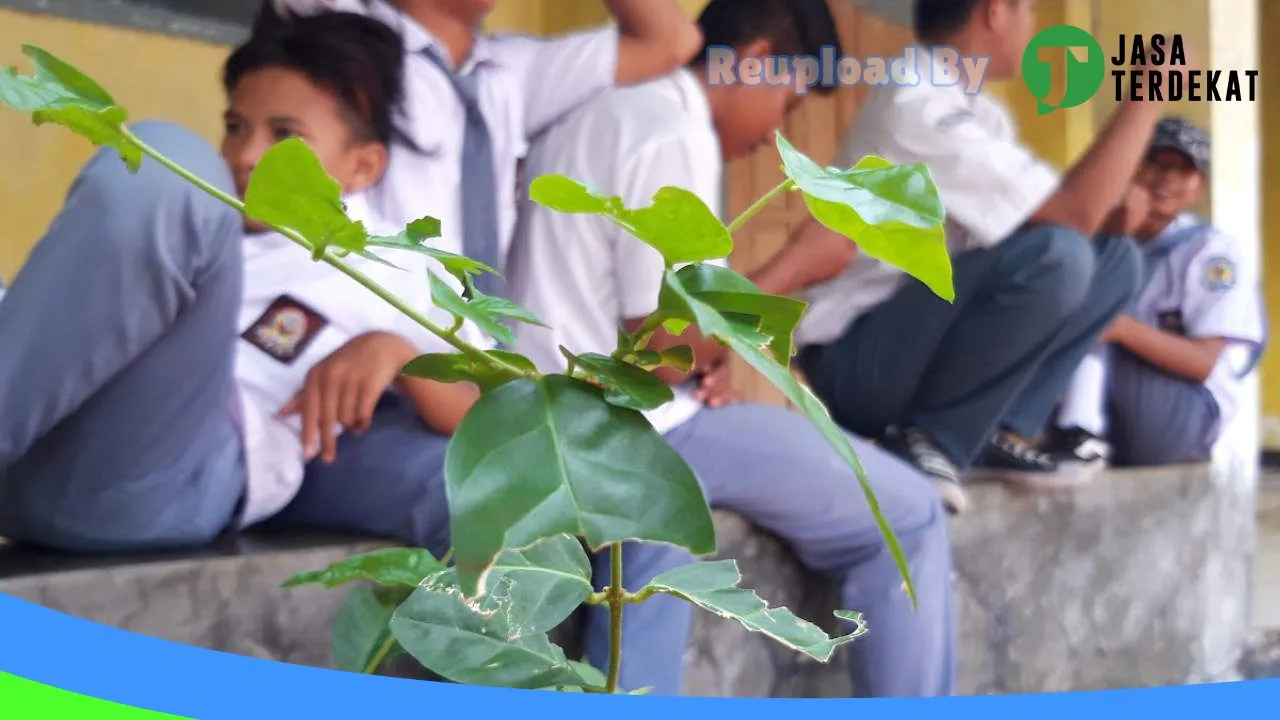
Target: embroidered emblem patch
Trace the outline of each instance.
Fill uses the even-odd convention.
[[[285,295],[276,299],[266,310],[240,337],[282,363],[290,364],[305,351],[315,337],[329,323],[324,317],[308,306],[289,296]]]
[[[1235,264],[1231,259],[1224,256],[1215,256],[1206,261],[1203,279],[1204,287],[1211,292],[1220,292],[1232,288],[1236,282],[1236,275]]]

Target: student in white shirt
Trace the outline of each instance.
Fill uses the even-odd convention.
[[[378,212],[390,220],[405,223],[427,214],[442,219],[442,247],[502,269],[515,219],[516,165],[532,139],[573,108],[609,86],[633,84],[663,74],[686,62],[700,46],[699,32],[676,0],[603,0],[618,23],[547,39],[478,30],[497,0],[273,0],[274,11],[285,16],[335,9],[366,12],[398,29],[404,39],[407,89],[386,179],[370,194]],[[477,279],[478,289],[489,294],[504,294],[502,278],[488,274]],[[281,21],[265,11],[258,25]]]
[[[909,466],[858,438],[851,439],[909,559],[920,602],[914,611],[853,473],[804,416],[775,406],[721,403],[724,384],[696,387],[687,378],[665,371],[659,376],[675,385],[676,399],[646,416],[698,474],[712,506],[733,509],[787,541],[810,568],[831,574],[841,585],[841,605],[864,612],[872,631],[849,648],[853,689],[858,696],[932,696],[952,693],[954,668],[950,549],[944,512],[926,478]],[[527,178],[561,173],[621,199],[629,207],[647,206],[660,186],[677,186],[694,192],[713,209],[720,209],[723,163],[770,141],[786,112],[801,100],[788,86],[711,85],[703,62],[647,84],[605,93],[551,129],[535,143],[526,161]],[[612,353],[620,325],[632,329],[656,308],[665,263],[655,250],[597,216],[560,214],[525,201],[513,245],[510,276],[513,298],[537,314],[549,327],[518,327],[518,348],[546,372],[564,372],[565,362],[558,345],[579,352]],[[825,0],[711,0],[700,19],[707,46],[733,46],[742,58],[771,54],[821,53],[822,47],[840,44]],[[651,686],[660,695],[681,693],[683,656],[688,639],[690,608],[679,600],[655,598],[627,609],[623,625],[623,687]],[[686,553],[666,545],[629,546],[624,584],[641,587],[653,574],[690,560]],[[698,370],[723,374],[727,350],[689,329],[683,337],[656,334],[651,347],[693,343]],[[599,631],[586,643],[590,660],[598,664],[607,658]],[[607,617],[594,612],[588,626],[597,631],[607,627]]]
[[[1211,156],[1209,135],[1184,117],[1172,116],[1160,121],[1146,158],[1137,175],[1134,189],[1151,199],[1135,234],[1145,257],[1145,282],[1134,308],[1114,321],[1102,336],[1103,348],[1086,358],[1073,378],[1046,449],[1062,462],[1111,460],[1118,465],[1157,465],[1207,460],[1225,425],[1236,417],[1243,380],[1255,365],[1267,338],[1264,308],[1256,272],[1245,259],[1239,241],[1208,223],[1191,210],[1207,191]]]
[[[133,176],[111,149],[103,149],[88,163],[70,189],[66,203],[0,303],[0,493],[0,536],[70,552],[125,552],[200,546],[223,532],[277,517],[322,528],[346,529],[428,542],[432,531],[447,544],[447,516],[440,477],[447,437],[476,397],[473,389],[399,377],[404,363],[419,353],[447,351],[445,346],[362,287],[282,237],[255,226],[149,158]],[[361,197],[384,174],[393,108],[401,95],[400,42],[393,30],[365,17],[347,14],[311,18],[295,32],[257,37],[230,56],[225,71],[228,106],[221,156],[191,131],[165,122],[138,123],[133,129],[144,141],[225,192],[242,196],[255,163],[276,141],[301,136],[343,187],[351,214],[375,232],[388,232]],[[388,257],[407,272],[357,259],[358,267],[410,302],[427,304],[426,261],[404,251]]]
[[[797,364],[839,421],[850,430],[874,438],[930,475],[951,512],[964,511],[969,501],[961,486],[962,472],[976,464],[989,474],[1015,481],[1051,484],[1081,481],[1091,474],[1064,472],[1035,445],[1071,375],[1112,319],[1131,303],[1139,282],[1139,256],[1131,239],[1097,235],[1138,166],[1163,104],[1137,101],[1124,102],[1079,161],[1061,176],[1019,141],[1009,112],[986,93],[967,94],[965,82],[946,82],[946,68],[934,55],[933,48],[950,48],[967,57],[987,58],[982,83],[1016,76],[1035,25],[1035,0],[915,0],[915,27],[924,68],[915,86],[872,87],[834,165],[849,166],[871,153],[901,164],[924,162],[928,167],[947,211],[946,240],[952,255],[956,300],[950,304],[891,266],[858,254],[855,245],[815,221],[805,222],[785,249],[754,278],[766,291],[787,294],[806,289],[810,307],[796,336],[802,348]]]

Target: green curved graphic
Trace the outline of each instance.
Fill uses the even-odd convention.
[[[0,672],[0,718],[7,720],[129,720],[194,720],[114,703],[70,692]]]
[[[1079,106],[1091,99],[1100,89],[1106,75],[1106,61],[1100,43],[1087,31],[1074,25],[1059,25],[1043,29],[1031,40],[1023,54],[1022,63],[1023,80],[1037,101],[1037,114],[1045,114],[1056,110]]]

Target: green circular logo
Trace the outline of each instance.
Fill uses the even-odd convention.
[[[1059,25],[1044,29],[1033,37],[1025,50],[1022,61],[1023,79],[1031,93],[1036,97],[1039,115],[1055,110],[1076,107],[1090,100],[1100,90],[1106,74],[1106,61],[1101,46],[1088,31],[1073,25]]]

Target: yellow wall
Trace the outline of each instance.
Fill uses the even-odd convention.
[[[0,9],[0,66],[17,66],[25,73],[30,69],[19,48],[24,43],[37,45],[88,71],[130,111],[134,119],[162,117],[188,125],[213,141],[218,137],[223,107],[217,76],[226,49],[193,41],[111,27],[88,24],[41,15],[29,15]],[[0,278],[10,280],[54,215],[71,180],[93,151],[87,142],[57,126],[34,127],[27,117],[6,108],[0,110],[0,205],[5,211],[5,230],[0,243]]]
[[[1262,217],[1262,250],[1264,267],[1272,272],[1271,282],[1264,282],[1272,338],[1280,337],[1280,231],[1280,155],[1280,93],[1267,93],[1264,84],[1260,90],[1263,136],[1262,164],[1263,190]],[[1273,348],[1265,355],[1261,366],[1263,427],[1262,442],[1266,450],[1280,451],[1280,353]],[[1280,31],[1280,2],[1268,0],[1260,4],[1259,32],[1261,38],[1274,38]],[[1274,78],[1280,71],[1280,50],[1272,43],[1260,43],[1261,61],[1260,78]]]

